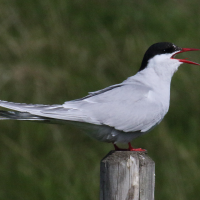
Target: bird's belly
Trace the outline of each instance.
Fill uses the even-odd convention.
[[[130,132],[126,132],[118,130],[115,129],[115,128],[107,126],[108,125],[97,125],[86,123],[72,122],[72,124],[74,124],[84,131],[86,134],[95,139],[102,142],[106,142],[111,143],[111,142],[116,143],[126,143],[130,142],[134,139],[147,133],[149,130],[144,132],[138,131]],[[154,128],[157,124],[154,125],[154,126],[150,128],[150,130]]]

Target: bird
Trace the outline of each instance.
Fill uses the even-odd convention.
[[[0,107],[9,109],[8,111],[4,110],[0,110],[0,120],[6,120],[10,119],[15,120],[22,120],[39,121],[51,123],[60,123],[62,124],[71,123],[85,131],[94,139],[104,142],[113,143],[115,150],[123,150],[118,147],[117,143],[128,143],[128,151],[145,151],[145,149],[139,148],[133,148],[131,144],[132,140],[147,133],[160,123],[169,110],[170,100],[170,88],[172,76],[177,70],[180,65],[184,63],[198,65],[200,64],[194,62],[187,59],[179,59],[174,57],[178,54],[189,51],[198,51],[200,49],[188,48],[181,48],[170,42],[159,42],[150,46],[145,53],[138,72],[134,75],[128,78],[121,83],[113,85],[97,91],[91,92],[85,97],[65,102],[61,105],[50,105],[34,104],[16,103],[0,100]]]

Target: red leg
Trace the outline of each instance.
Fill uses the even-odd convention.
[[[145,149],[139,148],[134,149],[131,145],[130,141],[128,144],[129,145],[129,149],[127,150],[132,151],[147,151]]]

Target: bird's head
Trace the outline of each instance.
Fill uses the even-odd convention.
[[[145,54],[140,68],[139,71],[141,71],[147,68],[153,68],[159,73],[165,73],[169,72],[169,74],[173,75],[173,74],[178,68],[182,63],[194,64],[195,65],[200,65],[200,64],[190,61],[186,59],[179,59],[175,58],[175,54],[176,56],[177,54],[189,51],[196,51],[200,50],[200,49],[188,48],[181,48],[171,43],[167,42],[159,42],[161,43],[156,43],[149,47]]]

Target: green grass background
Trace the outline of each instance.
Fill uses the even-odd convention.
[[[181,47],[194,48],[200,48],[200,1],[196,0],[187,1],[123,0],[41,0],[0,0],[0,99],[8,101],[47,104],[61,104],[65,101],[85,96],[90,91],[98,90],[110,85],[118,83],[135,74],[139,68],[144,53],[149,46],[155,42],[166,41],[173,42]],[[7,200],[92,200],[99,199],[99,162],[113,148],[111,144],[102,143],[91,139],[73,126],[43,124],[39,123],[8,121],[0,121],[0,200]],[[147,149],[151,158],[156,162],[156,181],[155,198],[161,200],[198,200],[200,196],[200,156],[199,152],[200,148],[200,67],[183,64],[172,79],[171,104],[169,112],[161,124],[148,134],[137,139],[132,142],[133,146]],[[182,57],[189,57],[192,61],[200,62],[200,52],[189,52]]]

